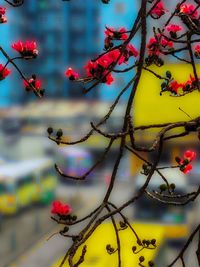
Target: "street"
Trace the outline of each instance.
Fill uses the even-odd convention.
[[[51,229],[48,233],[44,233],[42,238],[38,238],[37,242],[25,251],[21,253],[19,257],[18,257],[9,264],[8,267],[49,267],[64,255],[67,249],[70,244],[69,240],[57,234],[53,235],[54,233],[59,232],[60,226],[50,221],[50,215],[48,209],[43,209],[46,211],[44,212],[39,211],[47,225],[48,224]],[[92,210],[99,202],[102,198],[105,191],[105,185],[99,184],[94,185],[86,186],[79,185],[81,186],[63,185],[58,187],[57,193],[63,200],[66,196],[72,201],[74,209],[75,214],[77,214],[78,218],[82,217]],[[112,199],[115,203],[119,205],[132,194],[132,189],[129,183],[125,183],[119,182],[117,188],[112,195]],[[186,260],[186,264],[191,267],[198,267],[194,251],[196,251],[196,242],[193,242],[191,248],[185,258]],[[168,263],[174,259],[178,255],[178,250],[167,247],[166,254],[168,259]],[[131,218],[133,213],[132,207],[129,207],[126,211],[125,215]],[[30,231],[34,231],[34,228],[30,228],[30,223],[27,223],[27,227]],[[181,267],[181,263],[179,261],[174,267]],[[199,217],[199,213],[195,213],[195,218]],[[199,205],[196,205],[196,209],[199,209]],[[52,234],[53,236],[47,241],[47,240]],[[36,211],[32,213],[36,215]],[[7,265],[0,265],[3,267]],[[81,228],[74,230],[77,231]]]
[[[11,262],[8,267],[46,267],[50,267],[58,259],[64,255],[69,244],[67,241],[67,239],[59,235],[55,235],[47,241],[47,240],[53,233],[57,232],[61,228],[54,223],[54,228],[47,234],[37,242],[29,249],[23,253],[16,259]],[[72,200],[75,214],[80,218],[85,215],[95,207],[96,207],[99,202],[102,198],[105,191],[105,186],[97,185],[75,187],[71,185],[59,186],[57,194],[63,199],[65,195]],[[115,191],[112,198],[116,203],[120,204],[123,200],[128,198],[132,191],[132,188],[127,184],[121,183]],[[50,223],[50,213],[46,212],[46,219],[52,226],[52,222]],[[132,212],[131,208],[126,210],[126,214],[131,216]],[[121,190],[127,193],[125,194],[120,194]],[[2,267],[6,267],[4,264]],[[27,228],[29,225],[27,223]]]

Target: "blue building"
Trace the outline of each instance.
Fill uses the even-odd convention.
[[[23,22],[21,26],[17,25],[20,29],[19,39],[24,40],[33,40],[37,41],[39,52],[38,57],[28,62],[27,61],[23,61],[22,67],[24,71],[30,78],[32,74],[36,74],[42,82],[43,86],[46,90],[46,97],[58,98],[59,97],[68,96],[64,74],[65,65],[68,61],[68,53],[65,52],[65,49],[68,45],[68,41],[67,28],[65,27],[68,16],[68,10],[65,4],[59,1],[33,0],[27,0],[21,8],[21,19]],[[36,98],[31,94],[24,94],[24,101],[31,98]]]
[[[68,37],[68,47],[67,47],[69,58],[68,58],[70,66],[77,70],[84,75],[84,70],[83,68],[87,61],[96,56],[99,52],[101,48],[100,39],[99,37],[100,31],[99,15],[101,3],[98,1],[84,0],[77,0],[75,1],[71,1],[67,4],[68,14],[68,19],[66,24]],[[68,85],[69,96],[77,98],[84,97],[81,88],[77,83],[73,83],[69,82]],[[98,99],[98,89],[91,91],[87,96],[89,98]]]
[[[0,107],[5,107],[9,106],[14,102],[15,102],[16,97],[18,97],[18,92],[20,95],[19,89],[15,86],[16,84],[17,79],[19,79],[19,76],[14,69],[15,68],[11,65],[7,66],[12,72],[7,78],[1,81],[0,82]],[[13,51],[12,50],[11,45],[13,40],[17,34],[17,30],[13,30],[13,24],[15,24],[15,10],[12,9],[14,8],[8,8],[6,14],[6,15],[8,19],[8,23],[2,24],[0,26],[0,34],[2,38],[1,39],[0,44],[6,52],[7,53],[12,56]],[[4,65],[7,61],[4,56],[0,53],[0,64]]]
[[[10,43],[17,40],[25,40],[29,39],[37,41],[39,49],[39,55],[37,59],[28,61],[22,61],[20,65],[28,78],[34,73],[41,79],[46,90],[46,98],[59,98],[63,97],[70,98],[78,98],[87,97],[82,94],[81,85],[69,81],[64,75],[66,68],[70,66],[79,72],[84,74],[83,67],[87,61],[94,57],[102,51],[104,44],[104,28],[106,24],[113,27],[125,27],[130,28],[137,12],[137,8],[130,3],[130,0],[119,0],[111,1],[109,5],[105,5],[98,1],[84,0],[86,1],[79,0],[67,2],[48,0],[27,0],[21,8],[9,8],[11,11],[10,16],[11,20],[4,26],[3,24],[0,29],[3,33],[5,45],[10,47]],[[3,99],[9,103],[15,102],[22,103],[35,98],[34,94],[28,94],[24,93],[23,86],[21,79],[17,79],[12,76],[1,83],[1,85],[5,84],[6,90],[1,90],[1,100]],[[123,85],[127,79],[122,74],[112,86],[103,85],[89,93],[87,98],[98,99],[100,94],[101,100],[111,100],[113,97]],[[16,52],[12,51],[13,55]]]
[[[101,20],[101,44],[103,48],[105,35],[104,34],[105,26],[116,28],[124,27],[128,30],[130,30],[132,26],[137,15],[138,9],[137,5],[139,1],[134,1],[137,3],[133,4],[133,1],[127,0],[111,0],[108,5],[101,5],[100,22]],[[125,73],[114,75],[115,81],[112,85],[103,84],[100,89],[101,94],[100,95],[100,99],[109,101],[113,100],[120,91],[126,84],[131,78],[134,72]],[[138,37],[136,37],[133,44],[138,48]],[[123,99],[127,99],[127,92],[123,98]]]
[[[80,72],[84,73],[83,67],[89,59],[97,55],[100,49],[99,34],[99,12],[100,3],[96,1],[86,0],[85,1],[79,0],[67,2],[51,0],[26,0],[24,5],[18,8],[13,8],[9,7],[10,12],[9,17],[11,18],[6,25],[2,25],[0,29],[2,34],[6,38],[2,38],[1,45],[3,40],[5,47],[10,49],[10,44],[15,41],[20,40],[36,40],[39,48],[39,54],[37,58],[29,61],[23,60],[18,63],[27,77],[31,77],[32,74],[36,74],[43,84],[46,91],[45,98],[85,98],[79,84],[70,82],[64,74],[66,68],[70,66],[76,69]],[[36,98],[34,95],[25,93],[21,79],[13,79],[13,76],[0,83],[6,90],[1,90],[1,101],[6,101],[8,105],[14,103],[22,103]],[[98,90],[96,90],[87,96],[90,98],[98,98]],[[16,51],[11,51],[11,55],[16,55]],[[14,86],[14,92],[10,89]]]

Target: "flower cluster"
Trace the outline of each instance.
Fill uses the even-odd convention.
[[[185,92],[189,92],[194,90],[197,89],[198,85],[197,83],[199,83],[200,79],[199,77],[197,82],[195,79],[195,78],[190,75],[190,79],[186,81],[186,82],[182,84],[182,90]]]
[[[6,23],[7,22],[7,18],[5,14],[6,12],[6,8],[2,7],[0,7],[0,23]]]
[[[71,213],[72,209],[70,206],[71,205],[66,204],[62,204],[60,201],[56,200],[54,202],[53,200],[51,212],[52,214],[61,215],[69,215],[67,214]]]
[[[118,29],[117,31],[116,29],[109,27],[107,27],[104,33],[105,33],[105,37],[106,35],[104,42],[104,47],[106,50],[113,47],[113,45],[114,45],[112,41],[115,40],[127,40],[128,36],[126,28],[123,27]]]
[[[152,9],[150,14],[152,18],[157,19],[158,19],[165,14],[168,10],[164,8],[164,5],[162,1],[160,2],[158,2],[156,6]]]
[[[90,60],[84,67],[86,72],[87,78],[87,79],[90,78],[92,80],[97,80],[102,83],[105,83],[109,85],[114,81],[114,79],[111,72],[112,68],[117,61],[119,66],[120,65],[124,63],[127,63],[130,57],[136,57],[138,56],[138,52],[135,47],[131,44],[128,44],[122,53],[120,49],[114,49],[107,52],[95,60]],[[65,73],[66,76],[71,80],[78,80],[79,76],[80,75],[71,68],[68,68]]]
[[[198,11],[195,7],[194,5],[190,4],[183,4],[180,6],[179,13],[181,15],[187,15],[192,19],[198,19],[199,15]]]
[[[147,43],[148,54],[151,55],[160,55],[161,51],[162,53],[162,48],[168,49],[172,49],[174,45],[174,43],[173,42],[168,40],[164,37],[159,34],[154,37],[151,37],[149,40],[148,45]]]
[[[194,48],[194,54],[196,58],[200,59],[200,44],[197,44]]]
[[[163,60],[158,56],[163,53],[161,52],[165,50],[170,51],[174,49],[174,43],[163,36],[162,36],[159,34],[158,33],[155,37],[151,37],[148,42],[147,45],[148,52],[148,56],[145,60],[147,65],[150,66],[148,65],[154,64],[158,66],[162,66],[164,64]]]
[[[23,58],[28,59],[32,58],[36,58],[38,54],[37,45],[35,41],[29,41],[21,42],[23,41],[18,41],[14,43],[13,42],[12,47],[13,49],[20,53]]]
[[[113,41],[126,41],[128,38],[128,31],[123,27],[116,29],[110,27],[106,27],[105,34],[105,38],[104,45],[106,52],[99,56],[96,59],[88,61],[84,68],[86,73],[86,77],[79,80],[79,74],[70,67],[65,71],[65,75],[71,80],[85,81],[90,82],[96,79],[100,83],[105,83],[109,85],[113,83],[114,79],[112,75],[112,71],[116,64],[120,65],[124,63],[127,64],[130,58],[138,56],[138,52],[136,48],[130,43],[118,46],[118,48],[113,48]]]
[[[186,82],[182,83],[180,83],[173,79],[170,72],[168,70],[166,73],[166,80],[161,85],[161,92],[160,94],[167,91],[171,93],[173,95],[178,96],[183,95],[187,93],[191,92],[197,89],[198,89],[198,85],[200,85],[200,84],[197,84],[197,82],[194,77],[193,78],[190,74],[190,77]],[[199,80],[200,82],[200,77]]]
[[[192,161],[196,158],[196,152],[195,152],[191,150],[186,150],[188,151],[185,151],[182,159],[178,157],[175,158],[176,161],[179,165],[180,170],[184,173],[187,174],[192,170],[192,165],[189,163]]]
[[[183,30],[182,26],[175,24],[171,24],[167,26],[166,29],[169,33],[172,38],[177,38],[177,33]]]
[[[11,72],[10,70],[1,64],[0,65],[0,80],[2,80],[6,78]]]

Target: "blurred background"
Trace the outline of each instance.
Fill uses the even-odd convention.
[[[97,122],[107,113],[115,98],[126,83],[132,77],[133,73],[117,75],[115,83],[111,86],[100,85],[88,94],[83,96],[80,85],[70,82],[63,74],[69,66],[81,73],[86,62],[100,53],[104,43],[104,30],[105,26],[130,28],[138,10],[137,4],[133,5],[132,0],[111,0],[109,5],[102,5],[100,1],[84,0],[72,0],[68,2],[48,0],[27,0],[21,8],[12,8],[7,5],[8,23],[0,27],[2,47],[13,57],[15,52],[11,50],[11,44],[18,40],[36,40],[39,48],[39,55],[37,59],[17,63],[28,77],[35,73],[42,81],[43,86],[46,90],[44,99],[39,100],[32,94],[28,94],[24,91],[22,80],[13,68],[12,75],[0,83],[0,225],[0,267],[56,267],[71,242],[57,234],[47,241],[48,237],[61,229],[50,218],[50,203],[56,198],[70,204],[78,218],[85,215],[98,205],[108,185],[115,158],[118,151],[118,142],[114,143],[108,157],[84,183],[68,182],[57,174],[54,168],[55,162],[71,175],[80,175],[87,170],[103,152],[108,140],[94,134],[87,142],[72,147],[58,146],[49,140],[46,131],[50,125],[55,129],[62,128],[68,141],[76,140],[86,134],[90,128],[90,121]],[[138,233],[145,239],[156,237],[160,246],[150,255],[142,253],[146,258],[155,260],[158,266],[163,267],[174,257],[199,219],[199,208],[198,201],[185,207],[168,207],[159,205],[155,201],[144,199],[124,211],[131,222],[135,221]],[[180,99],[159,95],[160,82],[149,73],[144,73],[133,108],[133,117],[136,125],[175,121],[189,118],[179,110],[179,106],[192,117],[198,116],[200,110],[196,93]],[[112,199],[118,206],[132,196],[141,186],[143,177],[140,173],[141,161],[126,152],[119,168],[116,187],[112,195]],[[181,156],[186,149],[194,149],[200,155],[196,136],[191,136],[168,142],[163,152],[162,165],[173,164],[175,156]],[[192,173],[186,176],[178,171],[165,173],[169,180],[176,183],[178,191],[184,193],[192,191],[199,185],[200,164],[196,159]],[[113,238],[107,226],[102,230],[108,241],[97,235],[93,241],[101,245],[103,249],[91,249],[88,257],[82,266],[111,266],[110,259],[106,256],[105,245]],[[128,90],[123,96],[111,119],[105,124],[104,131],[113,132],[121,128],[128,94]],[[173,58],[168,58],[164,67],[155,70],[162,74],[170,68],[177,80],[184,81],[188,78],[191,71],[190,67],[175,62]],[[137,139],[138,143],[149,144],[155,135],[155,131],[139,132]],[[188,252],[187,261],[191,267],[198,266],[195,257],[196,241]],[[138,258],[125,253],[125,266],[137,266]],[[155,177],[149,189],[158,188],[162,181]],[[140,39],[137,35],[133,44],[139,49]],[[148,154],[149,159],[153,159],[155,154]],[[1,63],[5,63],[5,59],[0,55]],[[174,1],[169,2],[168,10]],[[133,238],[132,245],[136,242]],[[151,32],[149,27],[149,37]]]

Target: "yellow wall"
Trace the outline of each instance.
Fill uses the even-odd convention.
[[[144,70],[141,81],[137,90],[135,101],[133,107],[133,114],[135,122],[135,125],[147,125],[152,123],[171,122],[185,120],[189,119],[184,113],[179,110],[179,106],[193,118],[200,115],[200,92],[196,91],[183,97],[170,97],[168,92],[164,92],[162,96],[160,96],[160,84],[163,82],[157,78],[152,74]],[[169,64],[160,68],[154,66],[150,68],[164,77],[166,71],[169,70],[171,71],[174,78],[179,82],[184,82],[189,79],[189,75],[193,74],[191,66],[187,64]],[[200,65],[198,65],[198,73],[200,77]]]

